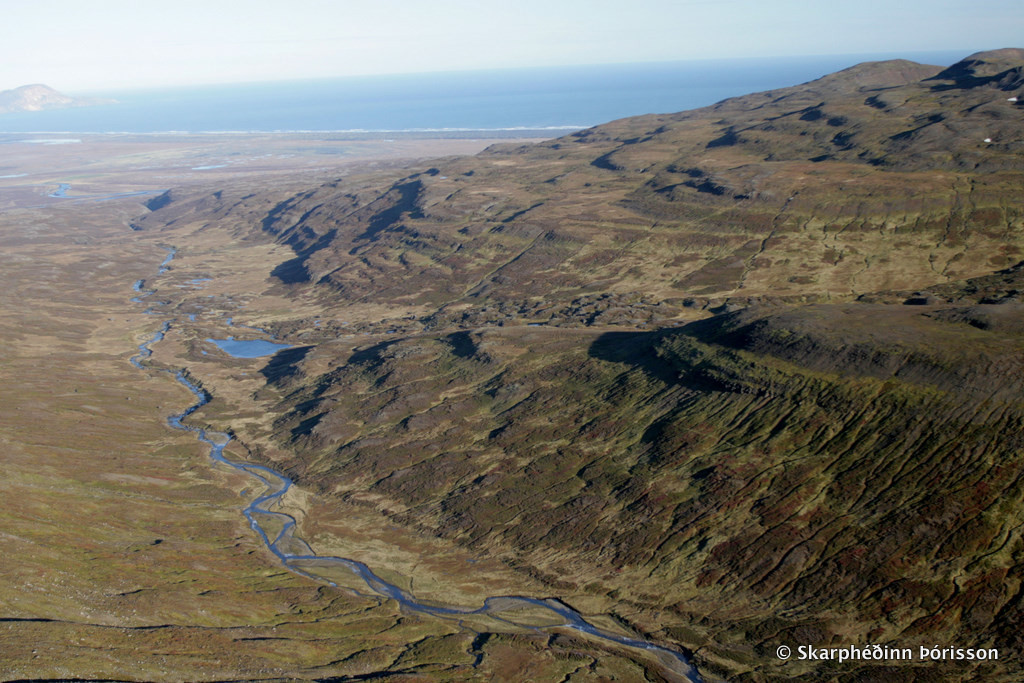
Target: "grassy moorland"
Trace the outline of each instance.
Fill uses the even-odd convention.
[[[201,417],[235,430],[253,457],[288,472],[301,486],[304,535],[318,548],[344,554],[366,541],[368,556],[427,595],[472,597],[473,581],[459,582],[461,557],[481,561],[496,584],[553,596],[663,643],[692,651],[703,673],[735,680],[873,676],[893,680],[1012,680],[1018,675],[1020,552],[1020,260],[1024,242],[1019,197],[1024,52],[1007,50],[977,55],[945,70],[901,61],[862,65],[805,85],[733,99],[693,112],[626,119],[539,144],[495,146],[480,154],[254,196],[242,187],[216,194],[173,195],[136,225],[163,240],[216,232],[233,240],[223,253],[280,246],[291,250],[262,266],[266,280],[247,280],[243,317],[298,345],[267,363],[205,357],[199,332],[180,349],[217,397]],[[999,647],[999,662],[782,662],[774,656],[776,646]]]
[[[224,269],[227,284],[213,281],[203,294],[208,320],[202,334],[224,334],[224,320],[244,298],[226,292],[258,291],[265,274],[232,277],[225,243],[215,245],[203,265],[217,270],[155,276],[169,241],[132,231],[129,224],[144,209],[135,198],[104,201],[47,198],[60,182],[73,182],[73,192],[104,195],[159,186],[165,179],[122,168],[128,150],[135,164],[153,164],[202,151],[180,141],[126,149],[122,142],[88,141],[89,151],[18,147],[7,160],[29,176],[6,180],[0,194],[6,204],[0,222],[0,422],[4,469],[0,499],[0,680],[287,680],[353,677],[390,672],[407,680],[490,679],[504,671],[522,671],[544,681],[576,673],[576,677],[632,677],[653,664],[561,636],[551,639],[520,630],[480,638],[454,622],[405,614],[394,603],[314,582],[284,570],[260,543],[241,514],[241,506],[256,493],[249,478],[213,464],[194,436],[168,428],[165,417],[190,405],[192,396],[160,367],[181,368],[185,362],[175,355],[184,336],[177,318],[143,373],[129,362],[165,317],[144,313],[167,293],[199,291],[189,280]],[[286,247],[246,249],[250,269],[280,258]],[[142,278],[160,291],[142,303],[131,303],[133,282]],[[294,158],[274,171],[303,176],[310,158]],[[245,457],[244,450],[232,443],[228,456]],[[87,157],[89,170],[70,172]],[[244,147],[254,140],[230,141]]]
[[[208,465],[197,442],[164,426],[163,416],[190,398],[161,368],[182,368],[213,397],[189,421],[234,434],[230,455],[271,465],[297,482],[283,505],[316,553],[357,558],[422,600],[473,606],[492,594],[558,597],[609,630],[690,652],[705,678],[736,680],[1014,680],[1019,679],[1022,498],[1022,303],[1021,130],[1024,51],[1006,50],[976,55],[948,69],[898,62],[862,65],[808,84],[739,98],[693,112],[626,119],[544,143],[497,145],[471,157],[208,179],[70,221],[69,206],[5,213],[13,262],[3,323],[16,343],[8,386],[21,389],[4,436],[27,454],[6,486],[35,487],[1,504],[13,527],[23,499],[43,501],[9,542],[55,533],[40,548],[75,542],[77,550],[8,571],[7,591],[29,606],[4,623],[24,643],[49,629],[110,626],[114,644],[144,626],[211,627],[208,659],[154,640],[147,651],[183,667],[219,658],[208,678],[230,675],[255,637],[271,677],[373,676],[381,679],[640,680],[671,675],[650,658],[556,630],[543,634],[491,623],[471,635],[449,621],[400,613],[392,602],[366,599],[281,571],[237,513],[252,484]],[[777,647],[918,647],[998,647],[999,661],[781,661]],[[260,336],[263,327],[294,346],[270,359],[233,359],[217,351],[208,338]],[[152,300],[172,324],[143,374],[125,360],[158,323],[142,312]],[[55,571],[62,561],[78,587],[42,599],[19,572]],[[152,565],[113,558],[105,539],[138,538]],[[87,590],[149,601],[131,618]],[[138,278],[157,292],[138,306],[124,303]],[[178,249],[169,271],[154,275],[166,245]],[[58,346],[68,370],[40,373]],[[108,466],[113,444],[135,480]],[[129,500],[150,508],[108,517],[101,510],[127,510]],[[60,523],[35,525],[54,506]],[[215,592],[194,571],[217,574]],[[12,677],[56,676],[37,668]],[[78,603],[99,606],[71,619]]]

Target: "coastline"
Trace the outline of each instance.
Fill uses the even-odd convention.
[[[141,203],[146,194],[166,192],[169,187],[176,192],[244,180],[260,186],[314,176],[327,178],[378,170],[413,161],[475,154],[492,145],[502,143],[527,144],[555,137],[556,131],[521,131],[378,132],[228,133],[0,133],[0,146],[4,151],[4,165],[0,169],[0,209],[24,209],[60,204],[80,196],[117,196]],[[61,186],[74,185],[74,195],[61,196]]]
[[[0,130],[0,145],[9,142],[32,142],[54,144],[58,141],[44,140],[3,140],[7,137],[21,137],[37,135],[64,135],[114,137],[194,137],[295,136],[328,136],[332,139],[345,140],[381,139],[397,137],[408,139],[547,138],[588,128],[593,124],[532,127],[528,126],[483,128],[459,128],[359,129],[313,130],[300,129],[290,130],[174,130],[139,132],[127,131],[41,130],[25,131],[10,131]],[[68,140],[65,142],[80,142],[80,140]]]

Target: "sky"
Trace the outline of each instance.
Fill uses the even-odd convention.
[[[242,0],[0,0],[0,90],[40,82],[65,92],[80,93],[199,84],[270,81],[397,73],[703,59],[852,54],[901,55],[914,52],[961,50],[965,56],[974,51],[1024,45],[1024,3],[1019,0],[860,0],[849,2],[818,0]]]

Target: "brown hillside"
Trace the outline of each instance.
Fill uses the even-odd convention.
[[[439,160],[429,167],[344,178],[314,187],[254,193],[244,186],[198,197],[167,197],[136,223],[141,230],[164,230],[168,241],[191,231],[229,231],[243,243],[279,242],[294,254],[267,272],[267,292],[316,309],[315,319],[278,311],[264,324],[302,348],[261,366],[266,384],[252,397],[251,422],[233,426],[256,456],[285,470],[327,507],[378,515],[383,523],[480,553],[571,602],[601,605],[659,641],[690,650],[703,673],[733,680],[1014,680],[1019,678],[1024,507],[1024,344],[1020,290],[1024,250],[1023,52],[1001,50],[974,55],[946,69],[898,61],[860,65],[807,84],[736,98],[690,112],[623,119],[538,145],[494,147],[477,156]],[[776,646],[876,644],[915,648],[940,644],[1001,648],[999,662],[779,662]]]

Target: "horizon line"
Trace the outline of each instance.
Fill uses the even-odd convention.
[[[159,84],[141,84],[76,88],[55,87],[38,80],[6,88],[0,91],[12,90],[29,85],[45,85],[65,94],[78,96],[198,88],[257,86],[292,83],[306,83],[372,79],[377,78],[403,78],[521,72],[538,72],[559,70],[634,67],[647,65],[696,64],[702,63],[717,64],[779,60],[808,61],[812,60],[850,58],[849,67],[865,61],[882,61],[890,59],[906,59],[913,56],[924,57],[930,55],[948,57],[959,54],[958,61],[983,50],[954,48],[934,50],[905,50],[888,52],[836,53],[727,57],[705,57],[638,61],[632,62],[600,62],[535,66],[509,66],[468,69],[446,69],[442,70],[308,76],[266,79],[210,81],[174,82]],[[935,65],[948,67],[954,62]]]

